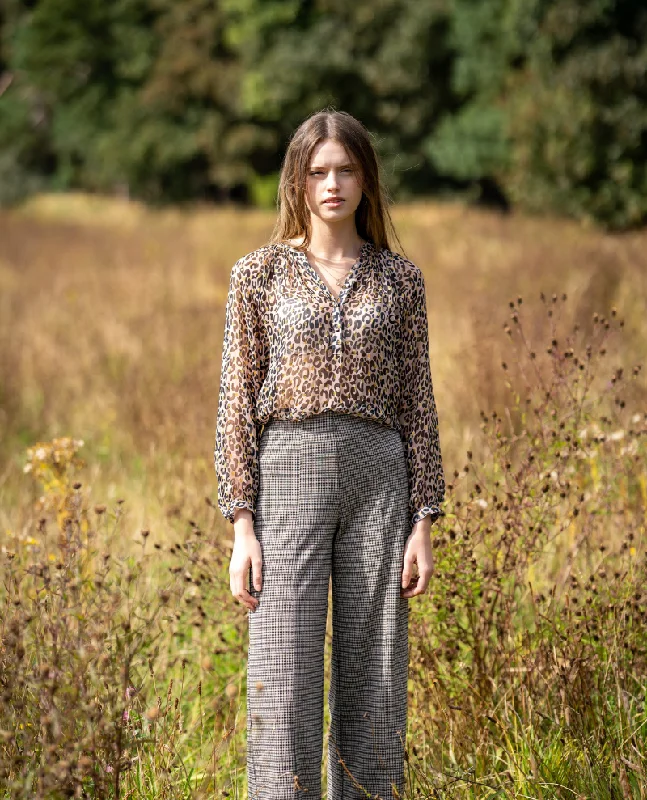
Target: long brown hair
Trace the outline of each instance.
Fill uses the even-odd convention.
[[[278,217],[269,243],[284,242],[290,239],[304,238],[300,248],[305,249],[309,246],[311,237],[310,212],[306,204],[306,180],[313,152],[318,144],[327,139],[334,139],[343,146],[351,159],[360,169],[363,195],[355,214],[356,228],[359,236],[373,244],[378,250],[382,248],[391,249],[389,240],[392,236],[402,248],[389,212],[390,201],[386,189],[380,179],[380,167],[370,133],[358,120],[348,113],[328,108],[314,113],[304,120],[291,136],[281,168],[277,201]]]

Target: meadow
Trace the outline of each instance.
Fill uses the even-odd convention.
[[[217,510],[213,449],[225,304],[230,269],[237,258],[266,241],[274,220],[270,212],[199,206],[156,210],[131,202],[72,194],[39,196],[13,211],[0,211],[0,800],[78,798],[245,798],[246,611],[230,595],[228,569],[233,531]],[[614,235],[558,219],[499,214],[454,203],[396,206],[393,217],[407,256],[424,270],[427,291],[431,363],[448,491],[445,517],[432,527],[436,569],[427,594],[412,600],[406,798],[624,800],[647,797],[647,536],[647,379],[647,230]],[[329,620],[326,665],[327,693],[331,629]]]

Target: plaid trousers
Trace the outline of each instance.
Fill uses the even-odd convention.
[[[321,798],[323,735],[324,647],[330,579],[332,583],[333,636],[328,701],[331,721],[327,745],[328,800],[392,798],[403,792],[407,705],[409,600],[400,596],[404,546],[411,531],[408,509],[408,482],[405,445],[398,431],[379,422],[341,412],[326,411],[297,422],[272,418],[263,429],[259,443],[259,481],[254,528],[263,556],[261,592],[252,588],[250,593],[261,600],[255,612],[248,612],[249,645],[247,675],[247,775],[249,800],[282,800],[286,798]]]

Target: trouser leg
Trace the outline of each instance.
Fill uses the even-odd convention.
[[[339,515],[339,487],[335,449],[327,447],[325,438],[304,435],[303,426],[280,423],[264,430],[259,453],[260,483],[254,527],[263,555],[263,584],[260,592],[250,591],[261,600],[257,610],[249,613],[249,645],[247,679],[247,758],[248,796],[250,800],[319,799],[321,795],[321,765],[323,748],[324,650],[332,544]]]
[[[401,577],[404,546],[409,533],[407,472],[403,442],[396,431],[369,422],[362,424],[350,419],[342,423],[346,446],[341,451],[342,515],[333,546],[332,574],[333,592],[333,637],[329,699],[331,725],[328,746],[328,800],[347,800],[370,797],[392,798],[394,786],[401,793],[404,787],[404,749],[406,742],[408,655],[408,600],[400,597]]]

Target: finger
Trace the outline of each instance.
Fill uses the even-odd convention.
[[[401,580],[401,584],[402,588],[406,588],[410,583],[413,570],[413,560],[411,559],[405,558],[403,568]]]
[[[418,583],[419,577],[414,577],[409,583],[406,588],[401,589],[401,597],[405,598],[411,597],[417,594],[416,588]]]
[[[247,568],[243,585],[243,591],[248,592],[255,607],[251,610],[255,610],[259,603],[259,600],[251,593],[256,590],[255,581],[255,577],[253,574],[253,565],[251,562]]]
[[[425,587],[423,581],[420,576],[417,583],[415,587],[413,587],[411,596],[415,596],[423,594],[425,591]]]
[[[248,595],[248,593],[244,586],[243,579],[236,575],[236,579],[234,583],[234,596],[237,601],[249,608],[251,608],[251,602],[246,599],[245,595]]]
[[[238,598],[249,610],[254,611],[259,601],[255,598],[249,594],[247,590],[243,589],[237,596]]]
[[[251,597],[247,591],[245,584],[247,571],[246,569],[244,573],[236,571],[232,572],[231,579],[232,593],[237,600],[249,607],[248,603],[245,599],[245,595]]]
[[[260,591],[262,587],[262,558],[252,560],[253,585],[256,590]]]
[[[249,592],[248,585],[248,576],[247,572],[238,592],[238,599],[246,605],[252,611],[256,609],[260,601]]]

